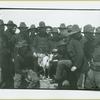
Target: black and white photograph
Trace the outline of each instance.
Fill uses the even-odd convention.
[[[42,90],[100,90],[100,9],[95,9],[91,8],[87,9],[75,8],[64,8],[56,7],[58,8],[43,7],[45,8],[35,7],[28,8],[26,7],[13,7],[9,8],[1,7],[0,10],[0,89],[19,89]]]

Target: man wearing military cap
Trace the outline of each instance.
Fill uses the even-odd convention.
[[[92,90],[96,89],[100,89],[100,27],[97,27],[96,29],[95,36],[94,45],[94,49],[92,53],[92,59],[91,63],[90,68],[87,74],[85,88],[88,89],[94,89]]]

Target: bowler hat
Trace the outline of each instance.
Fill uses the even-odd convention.
[[[13,27],[17,26],[16,27],[18,26],[12,22],[14,21],[9,20],[7,24],[5,25],[10,26],[15,26]]]
[[[18,28],[20,29],[21,28],[28,28],[25,23],[26,22],[20,22],[20,24]]]

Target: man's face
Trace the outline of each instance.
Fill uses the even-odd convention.
[[[61,33],[64,29],[62,28],[58,30],[60,30]]]
[[[31,29],[31,33],[35,33],[37,31],[35,29]]]
[[[21,28],[20,27],[20,32],[26,32],[27,30],[27,28],[23,28],[25,27]]]
[[[9,25],[6,27],[10,30],[13,30],[14,26],[13,25]]]
[[[66,43],[68,43],[70,39],[70,36],[66,37],[62,40]]]
[[[15,34],[17,28],[15,27],[14,26],[12,30]]]

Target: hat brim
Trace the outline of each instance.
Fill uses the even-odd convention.
[[[1,24],[0,26],[5,26],[7,24]]]
[[[15,24],[5,24],[6,26],[10,26],[17,27],[17,25]]]
[[[25,28],[29,28],[27,27],[17,27],[18,29]]]
[[[67,37],[74,34],[81,32],[79,31],[76,31],[68,33],[64,36]]]
[[[31,30],[35,29],[36,30],[38,28],[30,28],[27,30]]]
[[[57,47],[65,45],[67,44],[63,41],[60,41],[57,46],[59,46]]]
[[[58,29],[67,29],[67,27],[58,27]]]

